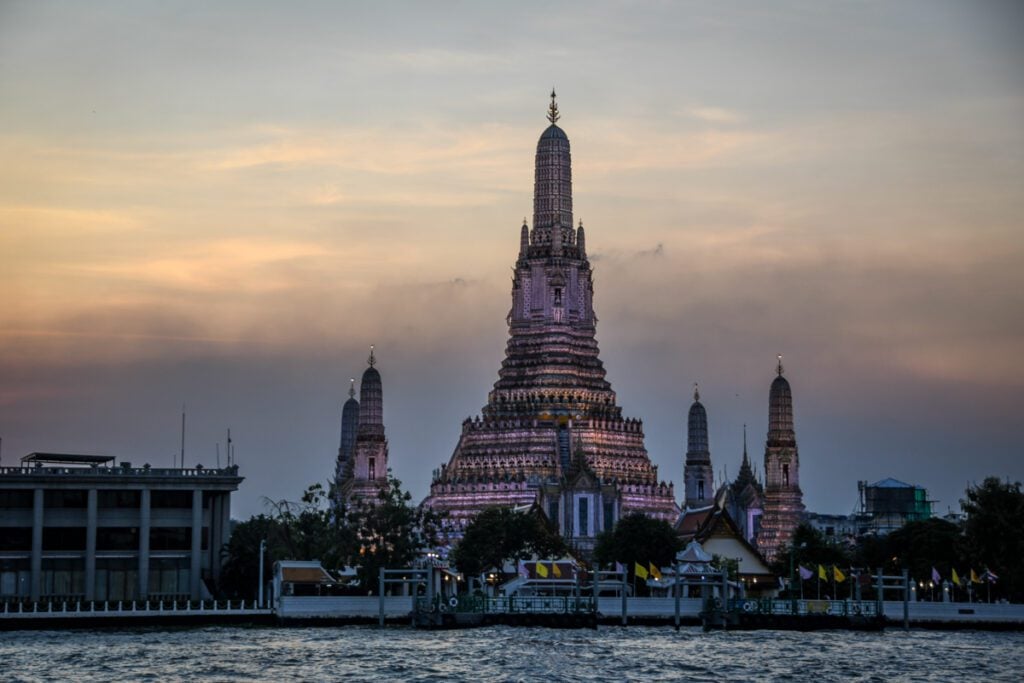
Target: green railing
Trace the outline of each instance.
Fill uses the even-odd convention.
[[[852,617],[856,616],[873,617],[877,615],[877,603],[873,601],[837,600],[793,600],[766,598],[757,599],[751,598],[730,598],[724,606],[720,598],[710,598],[705,603],[705,611],[714,612],[726,611],[735,614],[743,613],[757,615],[796,615],[800,616],[821,615]]]
[[[550,614],[591,613],[596,611],[596,601],[590,596],[528,596],[494,597],[464,595],[456,597],[436,597],[431,605],[426,598],[417,598],[417,610],[424,611],[455,612],[466,613],[499,614],[521,613],[526,614]]]

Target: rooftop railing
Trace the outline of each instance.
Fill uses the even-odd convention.
[[[140,467],[134,467],[123,465],[111,467],[99,467],[93,466],[79,467],[38,465],[27,467],[0,467],[0,475],[19,476],[57,475],[62,476],[104,476],[115,477],[134,476],[179,477],[238,477],[238,465],[233,465],[226,468],[206,468],[199,466],[192,468],[153,468],[147,465]]]

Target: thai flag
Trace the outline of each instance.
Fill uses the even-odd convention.
[[[932,570],[931,579],[935,584],[941,583],[941,577],[937,570],[933,566]]]
[[[812,578],[814,574],[813,574],[812,570],[799,565],[799,575],[802,580],[808,580]]]

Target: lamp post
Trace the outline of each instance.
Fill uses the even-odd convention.
[[[260,540],[259,553],[259,567],[258,604],[259,608],[264,608],[264,554],[266,543],[266,539]]]

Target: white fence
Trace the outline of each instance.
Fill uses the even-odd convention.
[[[379,616],[380,600],[379,596],[280,596],[277,615],[282,618],[328,618],[375,617]],[[389,618],[409,616],[412,611],[414,598],[410,596],[386,596],[384,604],[385,616]]]
[[[27,604],[21,603],[5,603],[0,611],[0,619],[84,619],[163,616],[172,617],[188,617],[204,614],[239,615],[269,615],[274,612],[270,609],[258,609],[255,601],[232,600],[206,600],[197,602],[187,601],[125,601],[84,603],[80,602],[40,603]]]

